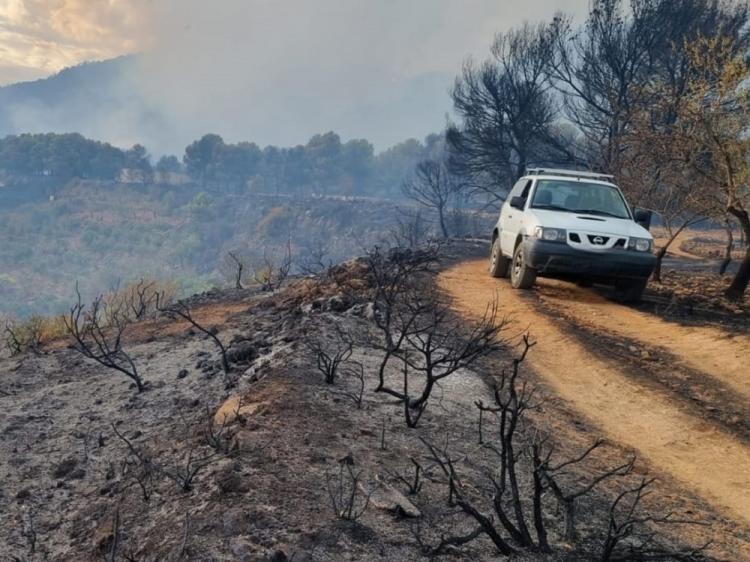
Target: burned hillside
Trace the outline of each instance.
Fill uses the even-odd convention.
[[[522,352],[535,353],[533,337],[522,341],[491,304],[483,318],[466,322],[446,307],[434,275],[457,258],[483,249],[462,242],[434,251],[371,252],[367,257],[334,267],[315,277],[294,280],[278,291],[239,290],[206,292],[183,302],[194,323],[162,311],[128,327],[122,342],[144,379],[144,392],[138,392],[130,378],[83,357],[64,339],[0,363],[0,442],[2,558],[22,560],[156,560],[231,559],[248,560],[419,559],[444,553],[465,560],[513,551],[530,559],[600,559],[610,546],[609,561],[631,553],[661,552],[700,556],[710,531],[661,521],[660,498],[642,497],[648,477],[633,452],[602,440],[586,425],[550,423],[567,414],[536,389],[533,372],[523,362]],[[627,508],[633,506],[649,520],[631,530]],[[228,372],[223,371],[220,351],[211,335],[227,346]],[[692,510],[705,508],[685,498],[674,507]]]

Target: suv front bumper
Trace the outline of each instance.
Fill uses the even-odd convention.
[[[592,252],[576,249],[565,243],[551,242],[528,238],[523,242],[524,246],[526,263],[542,275],[571,275],[601,278],[631,278],[644,279],[650,276],[655,266],[656,258],[651,252],[638,252],[634,250],[618,249],[611,249],[600,252]]]

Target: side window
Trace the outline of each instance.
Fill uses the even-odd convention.
[[[523,188],[521,195],[524,199],[528,199],[528,197],[533,181],[534,180],[528,180]]]
[[[527,200],[529,193],[533,180],[525,179],[520,179],[514,186],[508,196],[508,200],[514,197],[520,196]]]
[[[517,181],[517,182],[509,193],[508,197],[509,201],[512,197],[521,196],[524,191],[527,184],[528,180],[522,179]]]

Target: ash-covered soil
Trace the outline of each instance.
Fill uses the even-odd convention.
[[[445,487],[436,470],[425,465],[419,497],[406,498],[398,474],[413,477],[412,457],[423,463],[424,447],[419,437],[457,444],[458,450],[478,448],[474,400],[492,398],[483,380],[473,372],[462,371],[441,383],[417,430],[405,428],[403,406],[393,398],[372,392],[378,357],[359,346],[351,359],[361,363],[367,376],[362,408],[341,392],[358,390],[358,381],[348,376],[328,386],[303,340],[308,336],[332,334],[334,325],[364,341],[372,335],[363,269],[356,262],[339,268],[335,281],[304,279],[273,295],[241,291],[214,291],[189,300],[199,322],[216,328],[224,343],[232,342],[233,372],[224,375],[214,343],[184,322],[154,317],[128,329],[126,346],[147,382],[147,390],[139,395],[128,379],[81,357],[60,340],[38,354],[0,360],[0,560],[102,560],[116,550],[116,560],[409,560],[423,557],[415,538],[416,520],[425,528],[418,533],[434,541],[439,530],[457,526],[450,518],[444,523]],[[342,521],[334,515],[329,489],[335,485],[343,459],[361,473],[357,507],[372,493],[367,509],[357,521]],[[491,554],[492,547],[479,540],[461,552],[467,559]],[[419,518],[408,517],[392,498],[418,511]],[[220,442],[221,453],[207,444],[210,435]],[[185,476],[195,471],[189,486],[183,486]],[[140,459],[146,459],[154,471],[148,473]],[[388,377],[400,377],[397,367]]]
[[[232,372],[224,375],[214,343],[184,322],[154,317],[130,328],[125,343],[148,383],[146,391],[138,395],[128,379],[80,357],[65,341],[54,342],[39,354],[0,359],[0,560],[102,560],[115,554],[115,560],[419,560],[445,536],[467,535],[476,526],[448,503],[447,479],[428,454],[423,439],[447,452],[460,471],[463,487],[490,514],[493,491],[485,469],[498,466],[494,452],[479,443],[477,400],[492,403],[492,387],[517,353],[515,337],[529,327],[541,342],[521,369],[532,384],[538,384],[545,400],[529,419],[528,431],[549,431],[557,443],[555,459],[574,457],[601,436],[608,440],[599,452],[571,470],[564,483],[576,487],[635,452],[631,442],[560,397],[547,377],[553,368],[571,371],[563,355],[548,365],[542,336],[554,334],[551,327],[509,325],[507,345],[500,351],[440,382],[417,428],[406,428],[403,404],[389,395],[374,392],[379,354],[365,344],[378,336],[373,327],[368,274],[360,260],[335,268],[325,277],[296,280],[275,294],[230,290],[201,294],[188,301],[198,320],[231,345]],[[698,493],[648,459],[636,465],[635,479],[656,470],[661,482],[647,509],[674,508],[715,527],[669,528],[665,535],[666,544],[697,546],[707,538],[719,539],[714,555],[743,551],[747,529],[735,520],[737,539],[729,539],[732,522]],[[607,523],[607,508],[624,484],[609,481],[579,501],[578,541],[574,544],[562,539],[563,513],[549,496],[543,512],[554,553],[516,556],[520,560],[595,560]],[[357,339],[351,359],[362,365],[366,383],[361,409],[349,395],[358,391],[360,381],[352,374],[326,385],[306,342],[310,338],[334,340],[337,328]],[[354,508],[363,511],[355,522],[338,519],[330,500],[342,469],[360,475]],[[482,278],[482,288],[449,282],[444,274],[427,282],[440,284],[470,323],[471,314],[459,303],[462,290],[476,304],[496,289]],[[478,560],[496,557],[496,550],[485,536],[467,544],[444,549],[450,559]],[[443,250],[442,270],[485,253],[485,242],[452,243]],[[501,295],[499,312],[527,320],[516,301]],[[414,478],[414,460],[422,467],[420,492],[410,495],[406,481]],[[386,371],[389,384],[397,389],[402,379],[397,362]],[[484,444],[493,440],[492,416],[484,419]],[[564,318],[558,301],[538,310]],[[521,488],[531,486],[527,472]]]
[[[688,229],[679,234],[671,246],[663,262],[662,283],[651,282],[644,302],[640,308],[677,322],[698,325],[720,324],[733,331],[747,331],[750,327],[750,294],[746,293],[742,300],[728,299],[724,294],[738,268],[744,254],[740,233],[735,233],[732,260],[724,276],[718,274],[723,257],[727,234],[723,231]],[[664,236],[656,229],[657,244],[664,242]]]
[[[717,274],[718,266],[712,263],[699,268],[695,267],[688,270],[677,267],[667,270],[662,276],[662,283],[650,283],[649,288],[649,296],[643,306],[662,316],[684,323],[700,324],[704,322],[710,324],[718,323],[736,331],[750,331],[750,294],[739,300],[726,298],[724,292],[732,280],[732,274],[721,276]]]

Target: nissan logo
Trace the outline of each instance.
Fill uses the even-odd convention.
[[[598,236],[593,239],[593,243],[599,245],[600,245],[604,244],[604,240],[602,237]]]

